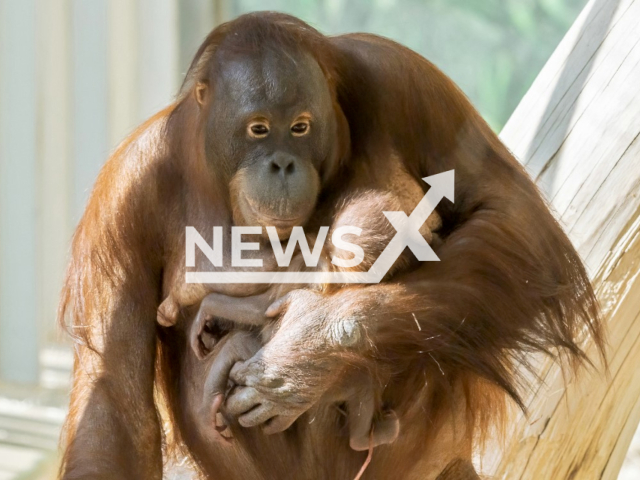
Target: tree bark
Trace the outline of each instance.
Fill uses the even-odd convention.
[[[544,192],[588,267],[602,306],[608,333],[608,373],[604,369],[592,344],[587,339],[585,347],[597,368],[583,369],[575,378],[547,359],[536,359],[544,384],[530,396],[528,417],[514,412],[505,444],[482,459],[483,471],[504,479],[616,479],[640,417],[640,242],[640,27],[640,0],[591,0],[545,66],[503,130],[501,137],[523,163]]]

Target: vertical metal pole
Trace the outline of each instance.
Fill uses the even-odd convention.
[[[139,0],[139,29],[140,40],[139,63],[140,67],[139,82],[140,113],[145,118],[149,117],[173,101],[179,84],[178,59],[178,8],[176,0]]]
[[[73,126],[74,182],[74,204],[76,221],[80,218],[90,191],[99,170],[108,155],[108,105],[107,44],[107,0],[74,0],[72,6],[72,27],[73,39],[72,43],[73,63]]]
[[[109,143],[112,150],[130,134],[142,120],[139,109],[139,64],[140,60],[139,51],[139,22],[137,0],[110,0],[108,6],[109,11],[108,24],[108,39],[109,111]]]
[[[37,91],[38,107],[38,153],[39,165],[37,181],[38,195],[38,207],[41,213],[38,220],[37,259],[38,295],[38,320],[40,327],[40,346],[54,342],[60,337],[55,320],[56,313],[72,230],[71,215],[71,89],[71,21],[70,0],[36,0],[38,37],[37,54],[37,63],[39,70]]]

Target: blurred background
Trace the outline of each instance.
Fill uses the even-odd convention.
[[[99,168],[119,142],[141,121],[170,103],[200,42],[213,27],[240,14],[257,10],[277,10],[295,14],[327,34],[362,31],[388,36],[425,55],[456,81],[494,129],[499,131],[587,0],[0,0],[0,480],[19,478],[50,478],[50,468],[55,462],[58,431],[64,417],[72,358],[70,346],[56,326],[56,307],[70,239]]]

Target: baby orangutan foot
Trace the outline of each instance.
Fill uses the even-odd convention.
[[[346,392],[346,405],[347,411],[350,447],[357,451],[364,451],[377,446],[394,442],[399,434],[399,421],[395,412],[391,410],[380,411],[376,406],[376,389],[371,378],[365,374],[360,376],[353,375],[350,387]]]
[[[216,344],[230,331],[240,328],[249,329],[262,326],[267,322],[264,312],[269,304],[271,298],[266,294],[249,297],[232,297],[221,294],[211,293],[203,299],[189,333],[190,344],[197,357],[202,360],[211,352]]]
[[[170,327],[175,325],[177,321],[180,307],[178,303],[175,298],[171,294],[159,305],[157,312],[157,321],[161,326],[166,327]]]
[[[382,413],[379,418],[374,418],[371,423],[371,431],[365,434],[358,432],[350,432],[350,446],[353,450],[360,451],[364,451],[368,450],[372,447],[376,447],[381,445],[393,443],[397,439],[399,432],[399,420],[395,412],[391,410]]]

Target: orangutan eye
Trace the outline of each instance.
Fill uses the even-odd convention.
[[[300,121],[302,122],[297,122],[292,125],[291,127],[291,131],[294,136],[300,136],[305,135],[309,130],[309,126],[310,128],[308,121]]]
[[[267,124],[261,122],[257,122],[249,125],[249,135],[256,138],[262,138],[266,137],[269,133],[269,128]]]

